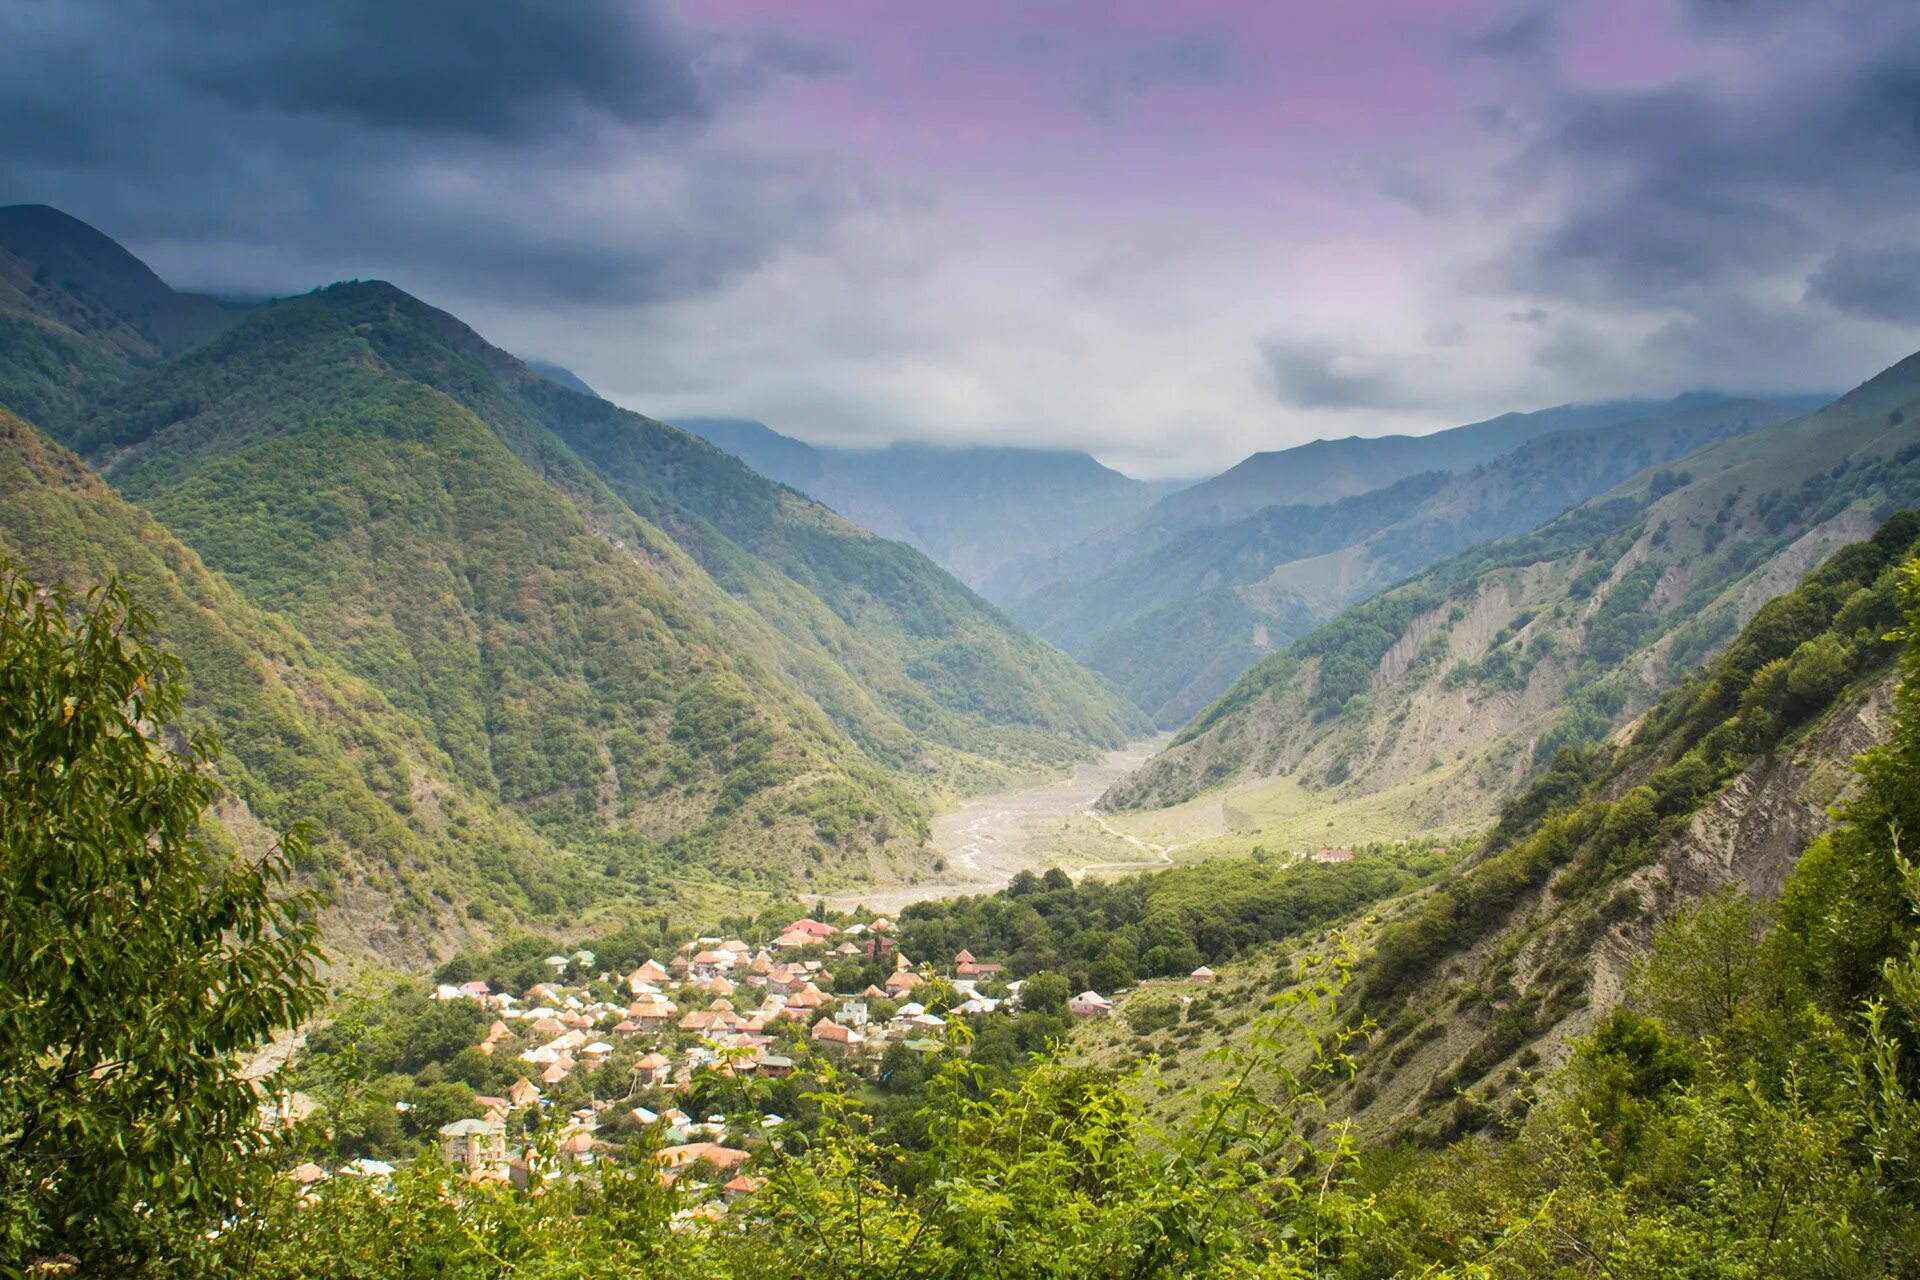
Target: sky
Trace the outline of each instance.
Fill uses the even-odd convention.
[[[1920,345],[1920,5],[1869,0],[976,0],[949,4],[875,0],[343,0],[290,6],[211,0],[0,0],[0,203],[52,203],[114,235],[177,286],[246,295],[294,293],[340,278],[385,278],[461,316],[510,351],[567,365],[609,398],[657,417],[743,416],[815,442],[862,446],[905,440],[1077,448],[1142,477],[1193,476],[1317,437],[1429,431],[1515,409],[1706,388],[1767,393],[1844,390]]]

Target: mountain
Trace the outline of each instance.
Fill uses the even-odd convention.
[[[1182,731],[1171,748],[1111,791],[1105,803],[1133,807],[1174,806],[1219,787],[1245,828],[1302,831],[1283,816],[1301,808],[1346,805],[1401,831],[1477,822],[1565,746],[1599,740],[1634,716],[1737,633],[1765,601],[1789,587],[1837,546],[1868,534],[1887,513],[1920,499],[1920,356],[1901,363],[1816,413],[1726,439],[1620,485],[1523,537],[1478,546],[1348,611],[1256,666]]]
[[[597,398],[601,398],[595,390],[569,369],[554,363],[523,359],[523,363],[534,373],[572,391]]]
[[[482,789],[470,785],[427,729],[321,652],[284,618],[257,608],[145,512],[125,501],[92,470],[11,414],[0,410],[0,555],[41,578],[87,587],[118,575],[157,621],[157,637],[182,658],[189,694],[182,727],[217,731],[225,748],[220,767],[234,798],[220,813],[220,828],[242,849],[262,848],[272,832],[304,819],[314,825],[316,863],[302,870],[330,897],[330,932],[347,951],[414,966],[432,961],[438,948],[486,940],[492,928],[615,899],[638,883],[671,898],[671,879],[652,880],[635,863],[620,884],[545,837]]]
[[[204,296],[175,291],[115,241],[80,220],[44,205],[0,206],[0,312],[30,317],[47,313],[96,342],[131,357],[157,357],[176,353],[230,326],[246,308]]]
[[[1821,878],[1819,838],[1833,827],[1835,807],[1858,786],[1855,758],[1884,741],[1893,716],[1902,643],[1891,635],[1903,618],[1901,571],[1920,557],[1920,511],[1893,516],[1870,540],[1843,546],[1799,585],[1765,604],[1719,658],[1639,720],[1621,745],[1565,754],[1534,785],[1510,799],[1481,851],[1429,896],[1400,905],[1361,971],[1360,1004],[1380,1025],[1350,1098],[1368,1126],[1440,1141],[1487,1122],[1513,1096],[1522,1069],[1559,1066],[1623,995],[1660,924],[1731,887],[1744,903],[1803,897],[1806,884]]]
[[[854,879],[907,877],[923,864],[927,809],[935,798],[1086,756],[1143,728],[1138,713],[1091,675],[1014,625],[916,551],[876,538],[688,435],[542,377],[453,318],[386,284],[336,286],[250,310],[213,337],[171,357],[138,360],[45,307],[25,321],[91,357],[80,376],[42,365],[31,348],[0,347],[0,385],[59,392],[80,409],[39,425],[85,456],[150,517],[151,535],[189,547],[225,594],[260,612],[419,736],[439,772],[389,759],[388,817],[399,820],[444,784],[505,815],[564,884],[570,866],[592,868],[581,892],[547,890],[515,912],[560,927],[638,884],[649,902],[743,887],[790,893]],[[89,581],[121,571],[141,596],[151,567],[75,537],[54,548],[29,510],[0,529],[28,566]],[[487,879],[491,851],[436,845],[429,860],[455,880]],[[344,823],[325,846],[345,866],[394,861],[365,842],[366,824]],[[205,712],[231,744],[269,727],[246,707],[224,703]],[[395,902],[396,920],[423,928],[427,914]],[[7,443],[24,457],[40,437],[22,428]],[[182,643],[189,669],[215,660]]]
[[[1792,417],[1788,409],[1769,401],[1695,398],[1702,402],[1640,420],[1587,428],[1561,427],[1456,475],[1438,469],[1410,476],[1385,488],[1321,505],[1278,505],[1235,520],[1193,528],[1084,582],[1054,584],[1014,606],[1015,616],[1110,679],[1165,727],[1178,727],[1224,691],[1241,672],[1353,602],[1477,543],[1522,532],[1647,468],[1671,461],[1715,440]],[[1519,428],[1501,419],[1506,434]]]
[[[1891,636],[1903,617],[1902,572],[1920,561],[1920,510],[1895,513],[1870,540],[1843,545],[1799,583],[1765,604],[1718,657],[1662,698],[1615,742],[1566,751],[1528,786],[1506,798],[1489,830],[1449,850],[1421,840],[1360,847],[1352,863],[1330,867],[1272,859],[1211,858],[1160,878],[1208,874],[1220,884],[1208,923],[1235,916],[1250,880],[1294,875],[1297,892],[1329,870],[1355,873],[1355,891],[1414,868],[1427,880],[1412,891],[1395,890],[1349,916],[1347,936],[1358,946],[1344,1019],[1372,1019],[1352,1080],[1337,1085],[1329,1104],[1371,1140],[1437,1144],[1510,1118],[1533,1077],[1565,1064],[1635,985],[1634,970],[1665,923],[1715,901],[1756,912],[1822,877],[1820,838],[1834,826],[1834,809],[1860,785],[1854,759],[1887,739],[1905,645]],[[1193,1107],[1216,1059],[1179,1054],[1186,1036],[1159,1034],[1166,987],[1150,983],[1119,1003],[1115,1019],[1075,1029],[1074,1057],[1105,1066],[1157,1052],[1162,1074],[1149,1104],[1173,1115]],[[1208,1030],[1237,1049],[1259,1034],[1265,996],[1321,938],[1310,938],[1218,966]],[[1732,961],[1739,950],[1724,933],[1703,939],[1699,958]],[[1750,979],[1737,969],[1720,981]]]
[[[999,599],[987,584],[1034,559],[1043,558],[1149,505],[1155,488],[1111,470],[1084,453],[1033,449],[897,444],[869,451],[812,445],[780,434],[758,422],[729,419],[684,419],[676,424],[743,460],[755,470],[811,496],[862,527],[919,548],[971,586]]]
[[[1123,562],[1145,554],[1189,530],[1231,522],[1275,505],[1323,505],[1383,488],[1428,471],[1461,472],[1510,452],[1530,439],[1560,431],[1590,429],[1675,412],[1724,398],[1716,393],[1691,392],[1666,402],[1627,400],[1588,405],[1567,405],[1526,413],[1515,413],[1422,436],[1354,437],[1313,441],[1284,450],[1256,453],[1217,476],[1177,489],[1130,518],[1121,520],[1053,556],[1003,570],[985,588],[997,599],[1019,602],[1054,584],[1083,582]],[[1793,407],[1808,411],[1831,397],[1813,397]]]

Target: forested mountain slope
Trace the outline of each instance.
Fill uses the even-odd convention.
[[[347,950],[413,964],[517,921],[574,913],[654,881],[637,846],[617,882],[557,845],[465,779],[430,731],[325,655],[286,620],[255,607],[145,512],[122,499],[89,468],[10,414],[0,411],[0,555],[44,577],[85,588],[119,576],[155,616],[159,634],[182,659],[189,692],[184,724],[218,731],[226,751],[219,768],[238,801],[220,813],[222,828],[245,850],[301,819],[313,823],[315,863],[304,869],[330,898],[331,931]]]
[[[1896,513],[1870,540],[1843,546],[1794,588],[1766,603],[1722,655],[1665,696],[1617,742],[1563,750],[1530,786],[1507,799],[1493,828],[1452,868],[1426,855],[1427,842],[1361,850],[1350,864],[1300,867],[1316,875],[1343,870],[1374,878],[1424,859],[1435,882],[1369,906],[1379,924],[1360,929],[1347,1021],[1377,1024],[1358,1054],[1358,1074],[1334,1093],[1335,1110],[1356,1116],[1374,1143],[1411,1135],[1431,1145],[1524,1111],[1529,1080],[1568,1061],[1577,1044],[1629,995],[1644,1008],[1663,999],[1732,1010],[1759,978],[1739,957],[1785,890],[1778,914],[1805,917],[1823,908],[1810,894],[1822,881],[1841,886],[1857,875],[1819,841],[1858,779],[1854,759],[1887,739],[1904,645],[1891,637],[1911,603],[1902,590],[1920,562],[1920,511]],[[1178,1091],[1207,1081],[1210,1062],[1180,1054],[1193,1038],[1165,1015],[1166,995],[1148,987],[1122,1004],[1116,1023],[1076,1037],[1079,1053],[1104,1061],[1130,1053],[1159,1053],[1168,1083]],[[1704,909],[1687,942],[1699,964],[1728,961],[1715,989],[1661,992],[1633,975],[1665,921]],[[1286,957],[1256,954],[1222,968],[1209,1019],[1232,1044],[1253,1033],[1257,993],[1286,969]],[[1832,921],[1869,951],[1899,922],[1861,918]],[[1856,987],[1873,976],[1851,959],[1831,981]],[[1224,871],[1235,859],[1201,864]]]
[[[1788,409],[1766,401],[1717,399],[1635,421],[1585,429],[1559,428],[1457,475],[1429,470],[1388,487],[1326,504],[1277,506],[1224,524],[1199,526],[1086,582],[1055,584],[1020,603],[1015,616],[1111,679],[1166,728],[1177,727],[1222,693],[1244,669],[1350,604],[1476,543],[1523,532],[1652,466],[1678,458],[1714,441],[1790,417]]]
[[[45,410],[43,427],[105,469],[114,484],[231,586],[220,596],[262,612],[339,680],[353,681],[432,756],[396,769],[495,810],[520,843],[568,894],[520,895],[501,909],[522,919],[617,898],[636,883],[656,902],[709,883],[796,891],[853,878],[907,876],[929,856],[922,845],[930,800],[1118,744],[1144,722],[1095,677],[1017,627],[917,552],[873,537],[694,438],[543,378],[454,319],[384,284],[345,285],[253,309],[197,346],[133,350],[143,316],[172,314],[146,269],[115,245],[98,277],[47,296],[21,294],[12,317],[44,341],[0,345],[0,404]],[[112,554],[80,533],[49,541],[29,507],[0,511],[0,537],[31,570],[89,581],[122,572],[139,600],[154,567],[120,537]],[[462,903],[483,875],[472,847],[443,841],[402,857],[343,821],[331,846],[346,866],[433,864],[455,885],[436,900]],[[208,717],[243,759],[266,719],[228,698]],[[440,912],[384,879],[397,927],[441,928]],[[372,799],[380,824],[406,826],[412,787]],[[7,446],[23,456],[46,443],[16,423]],[[155,609],[177,614],[179,590],[157,577]],[[190,670],[216,659],[183,643]],[[87,501],[120,500],[96,482]]]
[[[677,424],[747,462],[754,470],[796,488],[880,536],[899,539],[923,551],[967,583],[1005,602],[990,586],[1017,574],[1023,566],[1048,556],[1147,507],[1151,486],[1109,469],[1084,453],[1038,449],[902,444],[867,450],[814,445],[783,435],[756,421],[690,418]]]
[[[1475,819],[1535,772],[1559,747],[1595,741],[1642,710],[1733,635],[1754,612],[1837,546],[1871,532],[1885,515],[1920,498],[1920,357],[1890,369],[1824,410],[1718,443],[1631,481],[1518,539],[1479,546],[1349,611],[1259,664],[1182,732],[1173,747],[1112,790],[1107,803],[1138,807],[1180,803],[1209,788],[1279,778],[1326,798],[1393,795],[1415,822],[1435,826]]]
[[[1527,1070],[1557,1066],[1634,985],[1632,967],[1646,952],[1660,923],[1727,890],[1739,892],[1697,925],[1692,944],[1704,962],[1720,947],[1729,964],[1714,990],[1662,990],[1642,983],[1633,996],[1658,1014],[1661,999],[1732,1011],[1759,976],[1737,960],[1769,912],[1749,905],[1781,899],[1779,913],[1816,927],[1823,900],[1863,874],[1820,839],[1858,778],[1854,758],[1887,739],[1903,645],[1892,638],[1911,602],[1902,592],[1920,550],[1920,511],[1889,519],[1872,540],[1842,547],[1797,588],[1766,603],[1721,657],[1655,705],[1621,745],[1565,751],[1531,788],[1510,800],[1476,861],[1434,889],[1409,901],[1362,967],[1359,1007],[1380,1023],[1349,1099],[1373,1127],[1408,1126],[1432,1140],[1486,1124],[1514,1095]],[[1872,985],[1872,964],[1856,960],[1901,928],[1897,911],[1886,920],[1859,916],[1828,922],[1855,940],[1831,942],[1833,962],[1817,981],[1841,990]],[[1680,1024],[1677,1032],[1696,1034],[1717,1029]]]

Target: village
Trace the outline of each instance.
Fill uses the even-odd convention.
[[[600,970],[591,951],[551,955],[543,963],[551,976],[515,994],[478,980],[437,985],[430,999],[443,1004],[470,1004],[486,1014],[485,1033],[472,1048],[512,1082],[498,1094],[473,1093],[468,1113],[437,1126],[437,1156],[467,1180],[526,1186],[548,1178],[581,1176],[600,1160],[650,1151],[662,1180],[696,1193],[697,1212],[710,1217],[759,1189],[755,1159],[789,1124],[766,1085],[787,1080],[823,1058],[864,1081],[883,1082],[905,1062],[930,1063],[944,1053],[966,1053],[969,1040],[955,1025],[1019,1012],[1024,981],[1007,979],[1002,965],[961,950],[941,964],[916,963],[898,950],[894,922],[880,916],[837,926],[807,916],[793,921],[758,948],[739,938],[703,937],[682,945],[665,963],[650,958],[623,975]],[[362,1157],[341,1162],[332,1172],[311,1161],[290,1173],[312,1195],[337,1174],[379,1182],[396,1171],[386,1160]],[[1090,989],[1067,997],[1064,1011],[1073,1018],[1104,1017],[1113,1011],[1110,998]],[[853,990],[836,990],[836,977],[856,971],[879,978]],[[762,1113],[742,1119],[740,1101],[758,1096]],[[1212,971],[1202,967],[1192,980],[1211,982]],[[765,1081],[757,1096],[742,1086]]]

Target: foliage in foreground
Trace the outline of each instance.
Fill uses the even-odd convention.
[[[315,937],[304,899],[284,892],[293,836],[256,861],[217,853],[204,842],[201,816],[218,793],[208,739],[176,740],[166,730],[179,708],[178,667],[145,642],[150,620],[113,587],[96,591],[83,603],[36,586],[0,564],[0,973],[0,1263],[63,1250],[105,1270],[176,1252],[191,1230],[236,1203],[255,1157],[266,1154],[254,1090],[235,1074],[239,1058],[318,1009],[321,991],[314,973]]]

